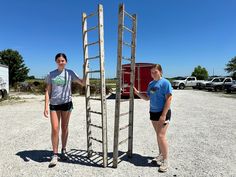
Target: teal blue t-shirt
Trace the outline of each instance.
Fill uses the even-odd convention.
[[[147,91],[147,94],[150,98],[150,112],[159,112],[163,111],[164,106],[166,101],[166,95],[171,94],[172,94],[172,87],[170,83],[167,79],[163,78],[159,79],[161,80],[154,80],[149,83]]]

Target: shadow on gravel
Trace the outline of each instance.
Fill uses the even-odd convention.
[[[31,161],[29,160],[33,160],[33,161],[41,163],[42,162],[46,162],[50,161],[50,157],[52,156],[52,151],[44,150],[30,150],[26,151],[22,151],[15,154],[21,157],[19,158],[21,158],[26,162]]]
[[[100,152],[93,152],[91,157],[89,159],[87,156],[87,152],[88,151],[84,150],[71,149],[71,150],[67,152],[69,158],[65,161],[59,160],[63,163],[67,163],[78,164],[82,165],[98,167],[103,168],[103,160],[102,153]],[[24,160],[26,162],[33,161],[41,163],[44,162],[49,162],[52,155],[52,151],[44,150],[30,150],[26,151],[21,151],[15,154]],[[139,154],[133,154],[132,158],[128,157],[125,152],[123,152],[119,151],[119,157],[118,164],[123,162],[127,162],[132,164],[136,166],[149,167],[154,167],[158,166],[154,163],[152,163],[152,161],[153,157],[145,156],[143,156]],[[113,153],[109,152],[111,153],[108,153],[108,167],[113,168]]]
[[[102,152],[93,152],[91,157],[89,159],[87,156],[87,152],[88,151],[84,150],[71,149],[71,150],[67,152],[69,159],[65,161],[62,162],[66,163],[70,163],[84,165],[88,166],[101,167],[102,169],[103,161]],[[132,158],[129,158],[126,154],[125,152],[119,152],[119,158],[120,156],[118,163],[124,162],[122,161],[128,162],[136,166],[141,166],[145,167],[145,166],[150,167],[154,167],[158,166],[156,164],[151,162],[151,159],[152,161],[153,157],[144,156],[137,154],[133,154]],[[108,153],[108,167],[113,168],[113,153]]]

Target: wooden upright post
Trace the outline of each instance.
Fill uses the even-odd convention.
[[[107,121],[106,102],[106,92],[105,88],[106,88],[105,82],[105,78],[104,59],[104,30],[103,13],[103,9],[102,5],[98,5],[98,19],[99,37],[99,47],[100,65],[100,77],[101,103],[102,121],[102,139],[103,143],[102,147],[103,151],[103,166],[106,167],[107,165],[107,153],[108,149],[107,144]]]
[[[135,67],[136,49],[136,16],[134,13],[133,17],[132,32],[133,30],[132,37],[132,41],[131,46],[132,44],[131,51],[131,66],[130,83],[130,97],[129,114],[129,133],[128,150],[128,156],[131,157],[132,157],[133,149],[133,130],[134,112],[134,94],[133,90],[135,79]]]
[[[90,157],[92,153],[92,149],[91,132],[91,125],[90,127],[91,121],[91,113],[89,112],[90,108],[90,98],[89,100],[90,94],[90,87],[89,70],[89,64],[87,59],[88,57],[88,48],[87,43],[88,45],[87,32],[87,22],[86,13],[83,13],[82,16],[82,25],[83,43],[83,47],[84,65],[84,73],[86,81],[85,86],[85,92],[86,110],[86,120],[87,138],[87,147],[88,157]]]

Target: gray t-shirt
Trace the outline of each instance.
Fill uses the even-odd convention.
[[[52,88],[50,96],[49,94],[50,100],[50,104],[53,105],[57,105],[67,103],[71,101],[72,101],[71,85],[72,81],[78,80],[79,78],[77,74],[71,70],[67,69],[62,70],[64,71],[60,71],[57,69],[55,70],[50,72],[46,78],[46,82],[47,84],[51,84]]]

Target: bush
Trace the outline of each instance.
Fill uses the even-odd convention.
[[[36,81],[34,80],[29,80],[25,82],[18,83],[14,85],[15,91],[24,92],[28,92],[38,94],[44,94],[47,85],[45,81],[43,80]],[[85,95],[85,87],[82,87],[80,84],[72,82],[71,90],[73,95],[74,94]],[[90,90],[90,94],[94,94],[97,95],[101,93],[101,91],[99,87],[100,84],[97,82],[91,82]],[[106,94],[108,94],[112,91],[112,87],[110,86],[106,86]]]

